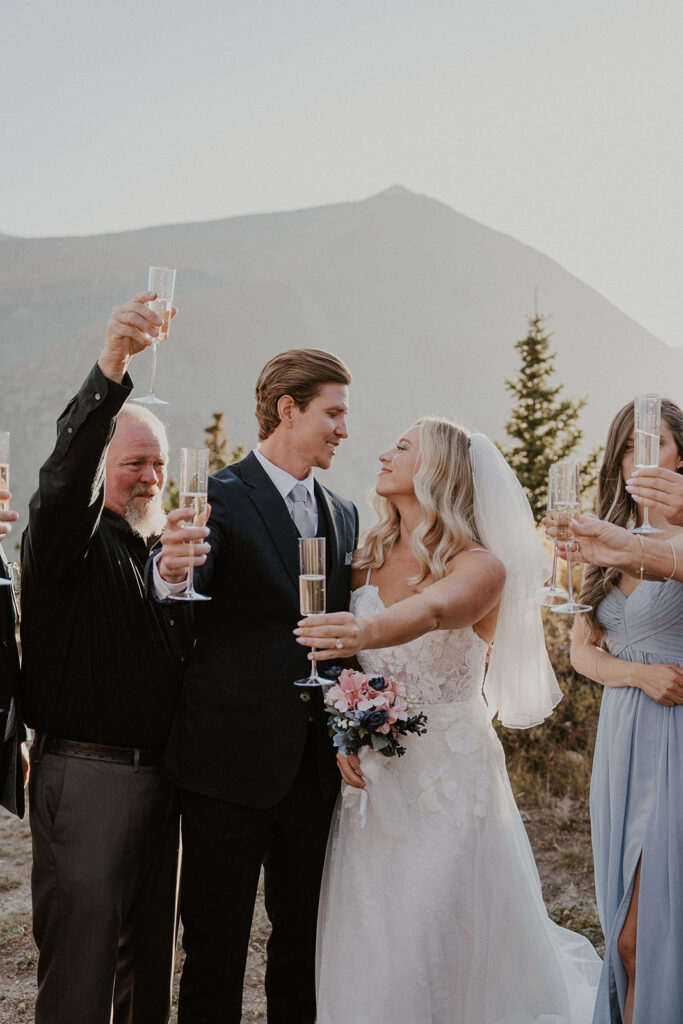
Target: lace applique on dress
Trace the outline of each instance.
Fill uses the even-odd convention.
[[[466,629],[433,631],[403,645],[375,650],[360,651],[358,657],[364,671],[373,674],[393,676],[404,683],[409,699],[416,705],[466,700],[481,695],[488,645],[468,626]],[[366,584],[352,593],[350,607],[353,614],[361,619],[384,609],[378,588],[371,584]]]

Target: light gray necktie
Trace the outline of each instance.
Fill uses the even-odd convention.
[[[297,483],[292,489],[289,494],[293,506],[291,516],[302,537],[310,538],[315,536],[315,527],[313,517],[307,506],[307,489],[303,483]]]

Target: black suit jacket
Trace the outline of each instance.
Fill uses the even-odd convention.
[[[174,780],[191,791],[250,807],[270,808],[284,798],[294,780],[304,749],[308,728],[316,729],[320,780],[324,791],[332,792],[339,782],[334,753],[326,728],[320,692],[295,688],[293,681],[309,674],[308,649],[297,644],[293,632],[299,617],[297,531],[283,499],[252,452],[244,460],[219,472],[209,483],[211,555],[196,575],[196,589],[211,596],[211,602],[196,603],[197,641],[185,675],[183,694],[167,747],[167,765]],[[351,554],[357,545],[358,519],[356,507],[315,482],[319,517],[324,515],[328,540],[327,611],[345,610],[348,604]]]
[[[19,685],[19,660],[15,636],[15,615],[11,588],[3,585],[0,589],[0,804],[22,817],[24,813],[24,794],[20,744],[25,737],[25,730],[19,716],[15,701]],[[0,552],[0,576],[8,579],[8,570],[4,557]],[[15,725],[11,736],[5,739],[7,722],[10,715],[14,718]]]

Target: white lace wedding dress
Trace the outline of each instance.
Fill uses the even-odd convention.
[[[330,837],[320,903],[318,945],[318,1024],[590,1024],[601,963],[588,940],[552,923],[546,913],[533,855],[507,777],[503,751],[490,722],[482,691],[487,644],[471,629],[433,632],[402,646],[360,653],[360,660],[365,672],[392,676],[405,683],[412,704],[428,716],[427,735],[405,737],[406,755],[388,759],[364,747],[360,754],[367,785],[366,825],[361,827],[361,791],[344,785]],[[352,593],[351,610],[360,618],[384,608],[377,587],[367,584]]]

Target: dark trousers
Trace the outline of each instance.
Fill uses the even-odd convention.
[[[179,828],[176,795],[159,767],[138,767],[52,754],[38,755],[33,749],[30,782],[30,819],[33,842],[32,894],[34,935],[39,952],[35,1024],[110,1024],[113,1008],[113,1024],[168,1024],[175,939]]]
[[[269,810],[249,808],[180,790],[183,842],[183,871],[181,887],[181,912],[186,958],[181,979],[178,1024],[237,1024],[241,1021],[243,982],[253,913],[261,865],[265,874],[265,906],[273,929],[267,947],[266,990],[269,1024],[315,1024],[315,944],[318,900],[328,832],[336,795],[324,797],[320,789],[316,764],[315,738],[311,729],[303,760],[292,788],[283,801]]]

